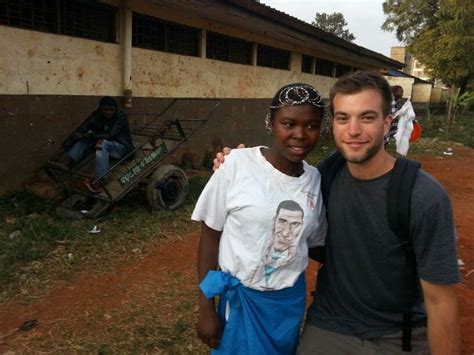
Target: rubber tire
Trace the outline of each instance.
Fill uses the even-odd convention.
[[[57,207],[55,211],[57,216],[62,218],[73,219],[93,218],[97,217],[103,213],[110,208],[112,204],[108,202],[101,200],[96,200],[92,207],[89,209],[87,213],[81,213],[80,210],[74,208],[77,203],[85,203],[91,198],[80,194],[73,194],[61,202]]]
[[[189,193],[189,182],[187,177],[183,170],[174,165],[162,165],[156,169],[150,177],[146,190],[148,201],[153,210],[167,210],[171,211],[177,209],[183,205]]]

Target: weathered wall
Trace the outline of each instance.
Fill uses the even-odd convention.
[[[443,103],[443,104],[447,101],[448,91],[450,91],[446,88],[438,87],[436,86],[432,88],[432,89],[430,97],[430,102],[433,103]]]
[[[122,82],[121,77],[121,61],[119,45],[83,39],[0,26],[0,63],[0,94],[65,95],[121,95]]]
[[[0,67],[0,75],[3,79],[0,83],[0,94],[65,95],[121,95],[122,82],[120,49],[119,45],[0,26],[0,46],[4,49],[0,53],[0,61],[5,64]],[[328,95],[330,86],[335,82],[334,78],[301,73],[301,55],[296,54],[292,55],[293,70],[279,70],[247,65],[242,65],[207,59],[133,48],[133,93],[135,97],[215,97],[238,98],[261,98],[270,97],[281,86],[290,82],[306,82],[316,86],[324,96]]]
[[[134,68],[133,73],[133,92],[135,97],[209,97],[232,98],[267,98],[273,96],[279,87],[292,82],[304,82],[315,86],[324,97],[328,97],[330,88],[336,79],[328,77],[302,73],[299,71],[301,55],[292,55],[293,67],[299,69],[296,71],[280,70],[254,66],[236,64],[214,60],[204,60],[200,58],[183,56],[166,53],[134,48],[133,53]]]
[[[432,86],[431,84],[424,84],[420,83],[418,84],[414,84],[413,86],[411,99],[413,102],[422,103],[429,103],[430,101]]]
[[[4,49],[0,55],[1,62],[7,64],[0,67],[0,94],[65,95],[107,95],[120,96],[122,92],[121,53],[119,45],[0,26],[0,46]],[[270,97],[279,87],[290,82],[306,82],[316,86],[324,96],[328,96],[329,88],[334,82],[334,78],[301,73],[301,54],[292,55],[292,71],[280,70],[247,65],[242,65],[196,57],[183,56],[162,52],[133,48],[133,93],[135,97],[214,97],[237,98],[261,98]]]

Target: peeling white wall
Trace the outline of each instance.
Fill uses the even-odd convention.
[[[0,25],[0,63],[0,94],[98,95],[121,95],[122,90],[120,46],[116,44],[105,43],[96,41],[8,27]]]
[[[447,101],[448,93],[449,90],[446,88],[440,87],[436,87],[436,86],[432,88],[430,98],[430,102],[433,103],[443,103]]]
[[[4,65],[0,66],[0,94],[83,95],[103,95],[122,96],[122,77],[121,45],[0,26],[0,46],[4,49],[0,54],[0,58]],[[133,61],[132,84],[133,95],[137,97],[211,97],[234,98],[270,98],[278,88],[290,82],[303,82],[313,85],[327,98],[330,87],[336,79],[301,72],[301,54],[292,53],[292,70],[283,70],[247,65],[243,65],[197,57],[185,56],[150,50],[133,48]]]
[[[293,55],[293,67],[296,71],[281,70],[248,65],[235,64],[222,61],[197,58],[134,48],[133,53],[134,68],[133,73],[133,91],[135,96],[144,97],[209,97],[232,98],[267,98],[272,96],[278,88],[291,82],[303,82],[313,85],[318,88],[324,96],[328,95],[330,87],[337,79],[298,72],[301,66],[301,55]]]

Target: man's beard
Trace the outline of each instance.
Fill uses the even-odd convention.
[[[379,152],[379,150],[383,147],[384,141],[382,137],[380,140],[375,141],[373,146],[369,147],[362,155],[358,154],[357,154],[350,156],[349,155],[342,147],[343,145],[336,142],[335,143],[336,147],[338,150],[343,156],[347,162],[351,163],[360,164],[365,162],[369,160]]]

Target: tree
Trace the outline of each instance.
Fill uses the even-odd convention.
[[[383,2],[383,11],[388,16],[382,26],[383,30],[392,32],[395,31],[395,34],[398,40],[406,44],[411,44],[425,26],[432,26],[436,25],[435,16],[439,8],[439,0],[388,0]]]
[[[388,0],[383,2],[383,10],[388,17],[381,28],[388,31],[395,31],[397,38],[408,46],[408,50],[427,68],[433,78],[441,79],[444,83],[451,86],[451,91],[453,98],[457,88],[460,88],[460,94],[464,93],[467,86],[474,78],[474,2],[470,0]],[[451,102],[449,118],[449,122],[453,120]]]
[[[357,38],[347,29],[343,28],[348,25],[342,13],[336,12],[330,14],[324,13],[316,13],[315,20],[311,24],[325,31],[333,34],[343,39],[352,42]]]
[[[474,101],[474,92],[465,92],[462,94],[460,93],[460,89],[458,88],[455,94],[450,97],[451,106],[452,112],[452,121],[455,121],[457,114],[468,109]]]

